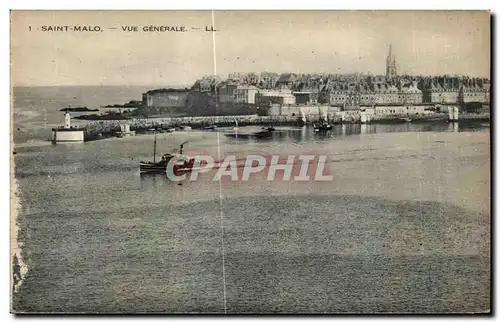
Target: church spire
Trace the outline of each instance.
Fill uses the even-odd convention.
[[[389,52],[386,61],[386,76],[389,77],[395,76],[397,74],[396,71],[396,59],[394,55],[393,57],[392,50],[392,44],[390,44],[389,47]]]

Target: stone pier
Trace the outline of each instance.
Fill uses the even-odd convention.
[[[192,117],[153,118],[147,119],[115,120],[110,120],[90,121],[86,127],[87,135],[92,137],[100,134],[104,135],[111,134],[122,131],[124,125],[127,125],[131,131],[145,131],[149,129],[154,129],[159,128],[166,129],[179,126],[189,126],[195,129],[213,125],[220,127],[225,127],[236,126],[236,122],[238,126],[255,125],[286,124],[292,125],[299,122],[299,117],[281,116],[269,116],[243,115],[241,116],[214,116]]]

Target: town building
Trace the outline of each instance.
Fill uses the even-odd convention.
[[[279,89],[292,89],[296,80],[296,78],[294,74],[286,73],[287,74],[282,74],[277,81],[275,85],[276,88]]]
[[[292,105],[286,106],[277,104],[273,104],[269,111],[269,115],[274,116],[299,117],[304,116],[307,118],[314,117],[312,118],[324,117],[328,117],[341,110],[337,107],[333,107],[326,105]]]
[[[217,87],[221,82],[220,78],[217,76],[206,76],[197,81],[193,84],[192,90],[200,92],[215,92]]]
[[[374,111],[374,115],[378,116],[393,115],[407,116],[416,115],[422,115],[428,113],[427,109],[426,111],[427,106],[423,105],[402,105],[404,106],[398,105],[397,106],[391,105],[382,105],[380,106],[375,106]]]
[[[378,83],[374,83],[373,86],[374,96],[374,100],[373,104],[378,105],[386,104],[390,104],[394,105],[402,102],[400,90],[393,84],[385,82],[380,82]]]
[[[280,76],[276,73],[264,72],[265,73],[261,73],[258,84],[259,88],[264,89],[272,89],[276,88],[276,84]]]
[[[490,103],[490,97],[489,92],[490,88],[490,84],[483,79],[471,79],[467,78],[463,80],[459,97],[460,103],[464,104],[469,103]]]
[[[299,92],[293,92],[294,97],[295,95],[295,100],[296,104],[303,104],[305,105],[310,104],[314,104],[318,103],[318,94],[317,92],[309,91],[303,91]]]
[[[327,83],[322,90],[320,94],[320,101],[330,104],[332,106],[344,106],[346,99],[346,94],[347,86],[339,82],[331,80]]]
[[[401,99],[402,97],[401,103],[402,105],[409,104],[413,105],[416,104],[421,104],[423,101],[422,95],[422,91],[418,88],[417,83],[416,81],[412,81],[410,82],[405,84],[401,86]]]
[[[460,94],[460,81],[456,78],[450,78],[446,76],[436,77],[424,79],[421,83],[421,87],[423,102],[427,103],[448,104],[455,104],[459,102]]]
[[[242,103],[255,104],[255,99],[256,95],[259,91],[260,90],[256,87],[251,85],[238,85],[234,91],[234,102],[237,103]]]
[[[272,104],[291,105],[295,105],[296,101],[295,100],[295,96],[293,95],[291,90],[259,90],[255,97],[255,102],[257,105],[262,104]]]
[[[217,87],[218,101],[221,103],[234,103],[235,101],[235,91],[238,85],[237,84],[233,82],[228,80],[229,81],[223,82]]]

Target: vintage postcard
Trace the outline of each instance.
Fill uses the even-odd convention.
[[[176,11],[15,11],[11,11],[11,309],[13,313],[303,314],[468,313],[482,314],[491,312],[490,119],[490,11],[248,11],[197,10]]]

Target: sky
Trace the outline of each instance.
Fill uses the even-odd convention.
[[[238,72],[317,73],[362,73],[376,75],[385,74],[385,61],[390,44],[397,61],[398,74],[427,75],[467,75],[477,77],[490,77],[490,13],[486,11],[213,11],[183,11],[11,11],[11,81],[14,86],[95,85],[190,85],[201,76],[215,74],[225,78],[230,73]],[[88,26],[89,30],[98,27],[103,31],[42,31],[43,26]],[[150,32],[142,29],[147,26],[185,27],[186,32]],[[139,30],[129,32],[121,30],[126,26],[136,26]],[[213,25],[216,32],[207,31]]]

